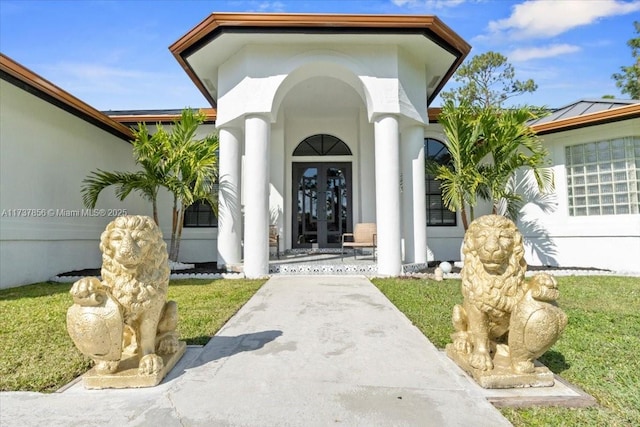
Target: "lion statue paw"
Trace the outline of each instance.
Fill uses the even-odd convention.
[[[162,369],[164,365],[162,358],[156,354],[147,354],[141,358],[139,363],[138,372],[142,375],[151,375],[159,373]]]
[[[117,371],[119,365],[119,361],[107,361],[101,360],[96,363],[95,368],[98,373],[103,374],[108,374],[113,373]]]
[[[491,357],[489,353],[481,352],[472,352],[469,356],[469,362],[471,366],[482,371],[488,371],[493,369],[493,362]]]

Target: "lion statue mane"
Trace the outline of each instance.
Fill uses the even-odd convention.
[[[98,373],[111,373],[116,371],[123,354],[137,354],[140,358],[138,370],[142,374],[156,374],[163,368],[163,360],[158,354],[174,353],[178,349],[177,318],[177,304],[173,301],[166,301],[170,272],[166,247],[161,231],[152,219],[146,216],[121,216],[109,223],[101,236],[100,247],[102,254],[102,281],[95,277],[86,277],[75,282],[70,292],[76,304],[69,309],[67,320],[69,333],[80,350],[94,359]]]

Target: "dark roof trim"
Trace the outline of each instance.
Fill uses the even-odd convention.
[[[142,122],[147,123],[155,123],[170,124],[175,120],[180,118],[181,110],[119,110],[117,111],[105,111],[104,113],[112,119],[120,123],[130,125]],[[214,108],[201,108],[198,110],[206,114],[205,124],[214,124],[217,117],[217,110]],[[430,123],[438,122],[438,118],[442,111],[442,107],[429,107],[427,110]]]
[[[532,125],[531,129],[539,135],[549,134],[564,131],[597,125],[615,122],[635,118],[640,118],[640,103],[630,105],[578,116]]]
[[[6,81],[83,120],[110,133],[115,136],[124,140],[129,141],[134,138],[131,131],[128,127],[116,122],[97,110],[45,79],[24,67],[3,54],[0,54],[0,78]]]
[[[182,110],[124,110],[122,111],[105,111],[104,113],[112,119],[117,122],[128,125],[134,125],[138,123],[153,123],[170,124],[177,120],[180,120]],[[197,110],[205,114],[205,119],[203,124],[211,124],[215,123],[217,112],[215,108],[202,108]]]
[[[168,48],[194,83],[213,107],[216,107],[216,102],[187,61],[187,57],[223,33],[250,33],[337,34],[420,34],[433,41],[453,55],[456,59],[438,85],[433,91],[426,103],[430,104],[463,61],[472,47],[435,16],[429,15],[361,15],[339,14],[255,14],[233,13],[213,13]]]

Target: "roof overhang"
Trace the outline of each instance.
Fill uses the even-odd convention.
[[[612,109],[558,120],[549,122],[531,125],[531,129],[539,135],[548,134],[591,126],[609,123],[635,118],[640,118],[640,103],[639,103]]]
[[[152,110],[150,111],[133,111],[105,112],[105,114],[115,121],[127,125],[135,125],[139,123],[150,123],[171,124],[181,119],[181,111],[169,112],[158,110],[156,111]],[[205,116],[203,124],[211,124],[215,123],[217,111],[213,108],[202,108],[197,111]]]
[[[20,88],[100,128],[124,140],[129,141],[133,139],[133,135],[130,129],[126,126],[113,120],[98,110],[90,106],[57,86],[14,61],[10,58],[3,54],[0,54],[0,78],[7,81]]]
[[[151,112],[142,112],[131,110],[130,111],[114,112],[106,112],[105,114],[113,120],[123,124],[132,125],[139,123],[157,123],[168,124],[180,119],[181,115],[179,112],[169,114],[150,111]],[[216,108],[203,108],[198,110],[205,115],[205,124],[210,124],[215,123],[217,114]],[[428,110],[428,117],[430,123],[438,122],[438,118],[442,111],[442,107],[430,107]]]
[[[217,76],[217,68],[241,47],[249,43],[311,43],[327,40],[343,43],[374,44],[379,42],[382,35],[390,42],[396,42],[409,50],[412,55],[430,56],[434,48],[447,53],[441,63],[434,65],[433,78],[428,83],[428,105],[434,99],[468,54],[472,47],[434,15],[362,15],[340,14],[269,14],[213,13],[168,48],[194,83],[214,108],[217,104],[217,82],[207,81],[212,76]],[[198,53],[206,50],[206,60],[194,61]]]

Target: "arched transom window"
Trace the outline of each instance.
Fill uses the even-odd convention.
[[[316,134],[305,139],[297,146],[293,153],[293,156],[320,156],[343,155],[351,155],[352,153],[348,146],[342,141],[336,137],[326,134]]]

